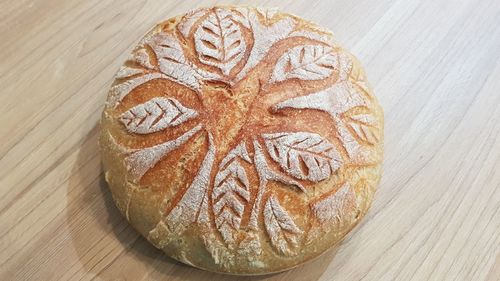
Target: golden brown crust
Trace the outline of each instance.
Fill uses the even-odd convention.
[[[158,25],[141,42],[119,72],[111,89],[101,123],[101,149],[106,178],[117,206],[134,227],[153,244],[177,260],[207,270],[235,274],[253,275],[282,271],[298,265],[319,255],[341,240],[367,212],[380,178],[383,147],[383,113],[371,91],[359,62],[334,42],[332,36],[313,24],[294,16],[271,10],[236,7],[216,7],[196,10]]]

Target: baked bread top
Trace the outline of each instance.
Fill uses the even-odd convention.
[[[364,73],[356,59],[334,41],[330,32],[300,18],[271,9],[244,7],[215,7],[196,10],[159,24],[143,38],[119,71],[109,93],[103,115],[100,141],[105,174],[117,206],[132,225],[154,245],[179,261],[208,270],[236,274],[261,274],[285,270],[317,256],[338,242],[366,213],[379,180],[382,156],[383,114],[366,81]]]

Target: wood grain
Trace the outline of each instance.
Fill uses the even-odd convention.
[[[5,1],[0,3],[0,195],[0,280],[353,280],[500,280],[500,0],[428,0],[332,1],[324,0],[288,1],[145,1],[79,0]],[[133,46],[156,22],[201,6],[209,6],[217,3],[229,3],[274,6],[312,20],[334,31],[338,39],[364,63],[370,80],[386,113],[384,175],[373,206],[363,223],[338,247],[316,260],[289,272],[267,276],[239,278],[208,273],[179,264],[152,247],[129,226],[114,206],[102,176],[97,143],[98,121],[112,77]]]

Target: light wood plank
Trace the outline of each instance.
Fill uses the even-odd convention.
[[[500,2],[496,0],[428,0],[336,1],[320,0],[298,1],[80,1],[72,0],[34,1],[25,0],[0,2],[0,113],[0,280],[235,280],[234,277],[209,273],[182,265],[166,257],[135,232],[119,214],[113,204],[102,175],[97,143],[98,123],[104,100],[113,75],[134,45],[156,22],[201,6],[209,6],[218,3],[274,6],[314,21],[334,31],[339,41],[354,52],[364,64],[377,96],[384,107],[386,116],[384,177],[372,208],[362,224],[353,231],[341,245],[318,259],[289,272],[261,277],[237,278],[246,280],[500,280]]]

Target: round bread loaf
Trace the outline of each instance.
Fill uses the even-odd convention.
[[[277,272],[292,268],[325,252],[345,236],[367,212],[381,175],[383,124],[383,114],[366,81],[364,72],[355,58],[334,41],[330,32],[300,18],[271,9],[244,7],[214,7],[196,10],[159,24],[143,38],[116,75],[108,96],[101,123],[100,143],[105,174],[116,205],[130,223],[153,244],[170,256],[184,263],[210,271],[250,275]]]

